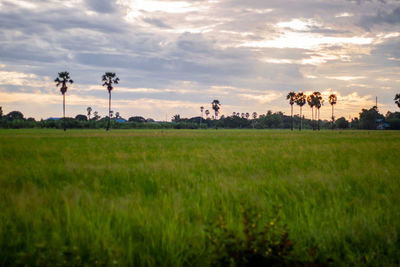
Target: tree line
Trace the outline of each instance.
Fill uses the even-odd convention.
[[[400,129],[400,112],[388,112],[385,116],[380,114],[376,106],[369,109],[362,109],[358,118],[354,118],[349,121],[342,117],[335,120],[334,113],[334,106],[337,102],[337,95],[329,94],[328,101],[332,109],[331,121],[320,119],[320,109],[324,102],[321,93],[317,91],[307,96],[302,92],[289,92],[286,97],[291,107],[291,115],[287,116],[280,112],[269,111],[265,114],[259,115],[255,112],[233,112],[231,116],[219,116],[221,105],[220,101],[216,99],[211,102],[212,116],[209,109],[200,106],[201,117],[183,118],[178,114],[174,115],[171,122],[156,122],[152,119],[146,119],[140,116],[134,116],[125,119],[111,109],[111,93],[115,84],[119,84],[120,79],[112,72],[107,72],[101,77],[102,85],[108,90],[108,116],[101,118],[97,111],[93,111],[91,107],[86,107],[87,115],[80,114],[73,118],[66,118],[65,113],[65,95],[68,89],[67,85],[75,83],[70,77],[69,71],[59,72],[54,82],[60,87],[60,91],[63,97],[63,119],[53,118],[37,121],[33,118],[25,118],[21,112],[13,111],[5,115],[0,106],[0,128],[56,128],[60,129],[75,128],[104,128],[108,130],[112,128],[120,129],[143,128],[151,128],[155,129],[166,128],[184,129],[213,128],[233,128],[278,129],[293,129],[298,124],[299,130],[306,129],[318,130],[323,129],[344,129],[348,128],[359,129]],[[303,106],[307,103],[311,109],[312,119],[306,119],[303,114]],[[293,115],[293,104],[299,105],[299,115]],[[396,104],[400,109],[400,94],[396,94],[394,100]]]

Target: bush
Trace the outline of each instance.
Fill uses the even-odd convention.
[[[311,261],[304,261],[299,259],[292,255],[295,243],[289,239],[289,234],[285,225],[279,223],[278,212],[274,216],[265,221],[260,213],[255,212],[252,208],[244,208],[241,212],[241,223],[239,228],[233,229],[229,229],[223,217],[219,215],[217,222],[213,223],[207,232],[208,239],[211,245],[211,264],[214,266],[323,266],[327,264],[318,264],[314,257],[316,252],[316,248],[310,249],[307,258],[311,257]]]

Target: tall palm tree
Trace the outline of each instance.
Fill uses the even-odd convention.
[[[332,108],[332,131],[334,128],[334,119],[335,121],[334,114],[334,106],[337,102],[337,96],[334,94],[330,94],[329,97],[329,103],[331,104]]]
[[[90,120],[90,114],[91,116],[92,109],[93,108],[89,107],[87,109],[88,114],[87,112],[88,116],[89,122]]]
[[[209,110],[205,110],[206,117],[208,118],[208,117],[210,113],[210,111]]]
[[[311,107],[312,111],[312,126],[313,130],[315,130],[314,123],[314,106],[315,104],[314,95],[312,94],[307,97],[307,102],[310,107]]]
[[[67,88],[67,83],[68,83],[72,84],[74,80],[70,79],[70,75],[69,72],[65,71],[64,72],[60,72],[59,71],[58,76],[54,81],[55,82],[57,87],[60,85],[61,85],[60,92],[62,93],[63,97],[63,117],[64,131],[66,131],[65,112],[65,93],[67,92],[68,86]]]
[[[202,122],[203,116],[204,107],[202,105],[200,108],[201,114],[200,123],[200,127]]]
[[[113,89],[113,84],[117,84],[119,83],[119,79],[120,78],[116,77],[116,74],[111,72],[107,72],[102,76],[103,86],[107,86],[107,89],[109,93],[109,116],[108,120],[107,131],[110,129],[111,115],[111,92]]]
[[[295,102],[300,108],[300,125],[299,129],[301,132],[302,128],[302,108],[306,103],[306,95],[302,92],[298,92],[300,93],[295,94]],[[293,116],[292,118],[292,128],[293,126]]]
[[[212,104],[211,102],[212,106],[213,111],[214,109],[215,115],[215,120],[218,120],[218,116],[220,107],[221,105],[219,101],[220,100],[213,100]],[[217,122],[216,124],[216,130],[217,128]]]
[[[289,92],[286,98],[288,101],[289,99],[289,103],[291,106],[291,130],[293,131],[294,124],[293,113],[293,106],[296,100],[296,93],[294,92]]]
[[[212,104],[211,102],[212,106],[213,111],[214,109],[215,115],[215,119],[219,118],[218,117],[219,111],[221,105],[219,101],[220,100],[213,100]]]
[[[397,105],[400,109],[400,94],[396,94],[394,100],[395,100],[395,104],[397,104]]]
[[[317,129],[320,130],[320,109],[323,104],[324,100],[322,98],[321,93],[316,91],[316,92],[313,93],[314,97],[314,105],[316,108],[316,113],[315,117],[317,120]]]
[[[245,114],[246,119],[247,119],[251,116],[250,115],[247,111]]]
[[[257,112],[253,112],[252,114],[253,120],[253,130],[255,126],[255,120],[256,120],[258,115]]]

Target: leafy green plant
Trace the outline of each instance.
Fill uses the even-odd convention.
[[[230,229],[221,214],[207,232],[209,241],[211,242],[212,251],[211,260],[211,265],[216,266],[325,266],[326,264],[318,262],[315,258],[316,247],[309,250],[306,257],[312,261],[304,261],[295,256],[293,252],[295,244],[290,238],[286,226],[279,221],[278,211],[272,217],[266,218],[260,213],[256,212],[254,208],[242,208],[241,213],[241,223],[239,227]]]

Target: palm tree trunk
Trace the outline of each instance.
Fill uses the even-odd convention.
[[[334,128],[334,105],[332,105],[332,131]]]
[[[300,106],[300,132],[302,129],[302,106]]]
[[[111,91],[109,91],[109,117],[108,115],[109,119],[108,118],[107,132],[110,128],[111,116]]]
[[[291,130],[293,131],[294,126],[293,117],[293,103],[291,106]]]
[[[317,109],[318,113],[318,131],[320,131],[320,108]]]
[[[65,114],[65,94],[63,94],[63,121],[64,131],[66,131],[66,127]]]
[[[318,128],[318,122],[319,124],[318,119],[318,108],[316,108],[315,113],[315,130],[319,129]]]
[[[312,109],[312,128],[314,131],[314,115],[313,106]]]

